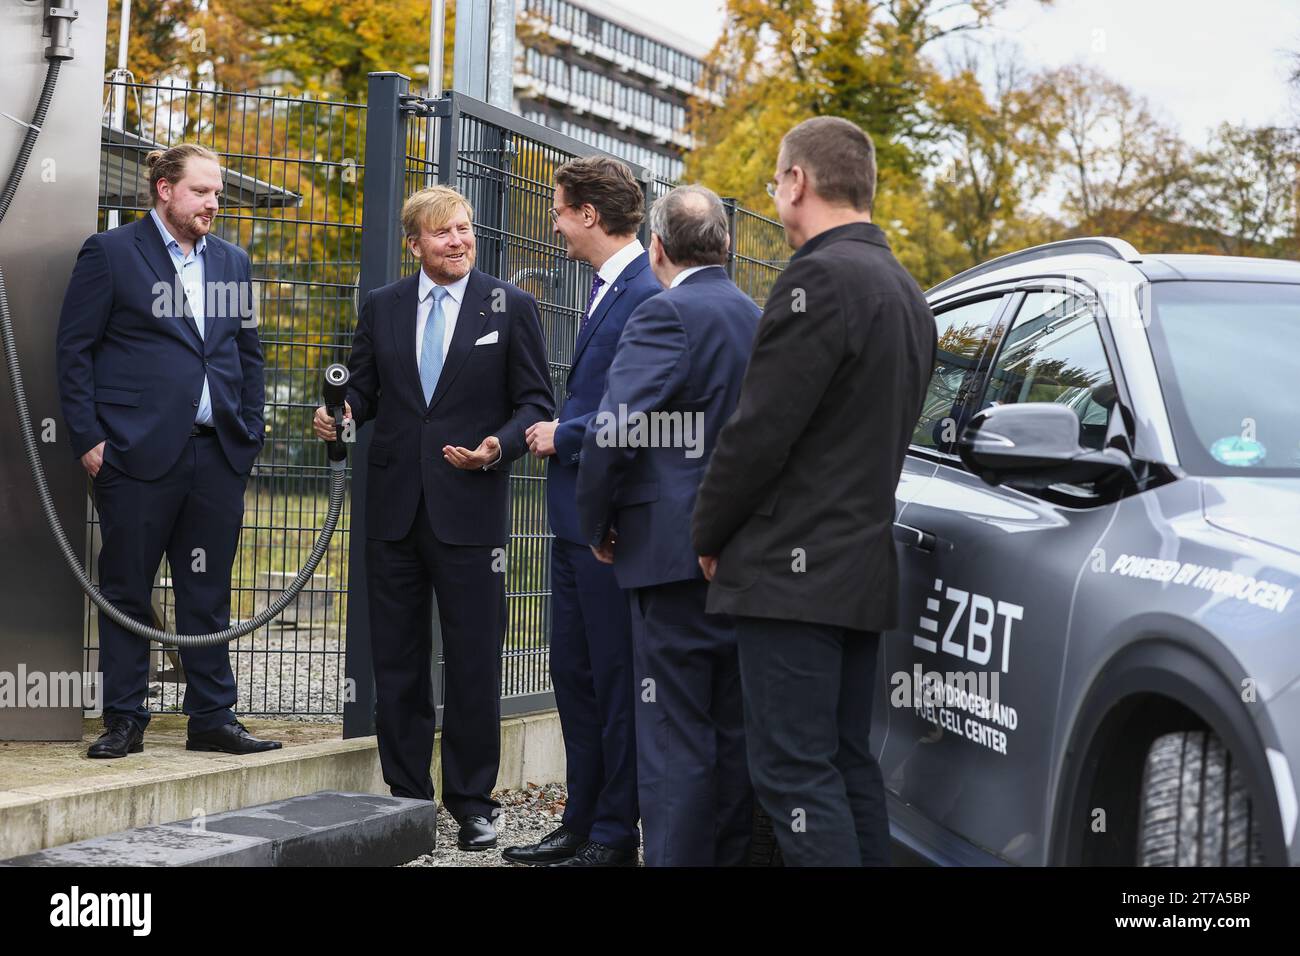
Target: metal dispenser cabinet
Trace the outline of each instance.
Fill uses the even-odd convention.
[[[55,335],[63,294],[81,244],[96,228],[108,0],[77,0],[67,43],[75,55],[64,60],[46,119],[16,196],[0,227],[0,255],[27,393],[58,514],[74,544],[85,540],[89,504],[85,474],[73,456],[60,411],[55,374]],[[82,737],[82,709],[75,699],[69,707],[67,689],[81,681],[87,602],[56,548],[39,507],[9,397],[8,371],[0,366],[0,395],[6,407],[0,414],[0,740],[74,740]],[[0,180],[8,177],[40,95],[47,68],[46,51],[56,39],[42,35],[47,18],[58,1],[0,0],[0,115],[0,156]]]

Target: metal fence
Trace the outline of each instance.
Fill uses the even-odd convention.
[[[453,92],[433,102],[410,94],[405,76],[374,74],[367,105],[110,81],[106,93],[127,92],[126,131],[105,123],[101,136],[101,228],[146,215],[150,205],[145,156],[149,150],[183,141],[203,143],[220,155],[225,179],[222,212],[213,231],[249,250],[258,294],[260,336],[266,359],[267,443],[250,479],[241,542],[232,579],[232,618],[247,618],[277,594],[305,559],[326,509],[328,476],[322,445],[309,434],[324,366],[347,358],[359,295],[417,268],[400,241],[397,212],[406,194],[437,181],[455,185],[474,204],[479,268],[523,287],[537,298],[557,397],[562,393],[591,276],[590,266],[567,259],[548,218],[555,168],[572,157],[600,151],[510,113]],[[242,714],[345,715],[345,736],[372,732],[368,621],[364,613],[348,616],[349,598],[364,609],[364,585],[350,552],[352,522],[347,508],[314,582],[280,620],[231,645]],[[528,456],[514,464],[511,476],[513,520],[507,567],[508,628],[502,668],[503,714],[552,707],[549,673],[549,529],[545,505],[545,466]],[[728,268],[736,283],[761,304],[788,257],[781,226],[726,199],[733,251]],[[184,683],[175,654],[156,651],[150,708],[179,712]],[[171,624],[173,599],[165,562],[155,588],[155,610],[162,624]],[[673,186],[630,164],[645,188],[647,205]],[[95,611],[87,601],[87,667],[94,669]],[[91,509],[86,546],[94,557],[97,522]],[[437,654],[436,701],[442,700],[442,657]],[[354,503],[364,476],[354,472]]]

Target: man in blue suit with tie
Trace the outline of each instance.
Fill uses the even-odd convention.
[[[707,589],[689,534],[695,498],[720,429],[735,409],[760,314],[759,307],[732,283],[725,270],[729,241],[726,211],[716,194],[701,186],[682,186],[656,201],[650,215],[650,263],[666,291],[642,304],[628,320],[615,353],[603,399],[584,436],[577,490],[580,526],[598,559],[609,563],[629,599],[633,626],[639,795],[647,866],[726,866],[746,863],[752,824],[752,795],[746,761],[739,662],[732,619],[705,613]]]
[[[644,193],[626,164],[604,156],[574,159],[556,170],[552,216],[555,232],[564,239],[569,257],[589,263],[595,270],[587,305],[580,322],[560,418],[532,426],[527,440],[538,457],[551,457],[547,482],[548,513],[554,534],[551,563],[552,627],[550,658],[553,685],[566,748],[568,799],[562,825],[538,843],[504,851],[505,859],[534,865],[603,866],[635,864],[639,845],[630,621],[626,602],[610,569],[592,556],[577,518],[575,487],[583,434],[604,390],[610,362],[627,318],[646,299],[661,291],[636,232],[644,216]]]
[[[431,680],[433,600],[435,596],[445,659],[445,694],[441,749],[442,801],[459,825],[458,847],[476,852],[496,846],[495,818],[501,805],[492,797],[500,756],[501,656],[506,623],[505,550],[510,535],[509,464],[526,453],[525,428],[554,414],[553,391],[536,303],[531,294],[475,268],[476,245],[470,203],[454,189],[436,185],[416,192],[404,203],[401,219],[408,250],[420,260],[419,272],[368,293],[361,307],[349,361],[351,376],[344,414],[360,426],[373,421],[367,466],[365,555],[379,753],[384,777],[394,795],[433,801],[435,793],[430,771],[437,722]],[[317,436],[332,441],[336,428],[325,407],[317,408],[314,426]]]
[[[91,478],[103,541],[98,564],[100,586],[107,599],[142,623],[151,623],[150,598],[159,561],[167,554],[176,598],[177,632],[206,634],[229,627],[231,570],[242,522],[244,488],[263,441],[263,361],[256,328],[249,256],[238,247],[209,233],[223,184],[217,156],[201,146],[182,144],[148,154],[153,210],[138,221],[90,237],[81,250],[64,299],[57,337],[57,367],[62,409],[74,452]],[[99,647],[105,732],[87,752],[91,758],[116,758],[140,751],[150,715],[146,705],[149,643],[100,614]],[[235,717],[236,687],[226,644],[179,650],[187,681],[182,709],[189,716],[187,749],[243,754],[278,748],[279,742],[254,739]]]

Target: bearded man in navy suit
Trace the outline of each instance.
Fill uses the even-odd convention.
[[[418,191],[405,202],[401,218],[408,248],[421,262],[420,272],[370,292],[362,303],[349,361],[350,379],[344,417],[360,425],[373,421],[367,466],[365,556],[376,701],[376,724],[383,777],[394,795],[433,801],[435,794],[430,772],[436,724],[431,676],[433,596],[437,603],[445,661],[445,692],[441,750],[442,802],[459,824],[458,847],[471,852],[496,846],[495,818],[501,805],[491,796],[499,767],[501,659],[506,623],[504,551],[510,532],[509,465],[526,452],[525,429],[554,413],[553,393],[536,301],[525,291],[474,268],[476,246],[470,202],[452,188],[437,185]],[[317,436],[332,441],[337,430],[325,407],[317,408],[314,425]]]
[[[147,156],[153,210],[137,221],[90,237],[82,247],[65,295],[57,336],[57,363],[61,405],[75,453],[91,479],[103,540],[97,569],[103,596],[136,620],[152,625],[150,597],[159,562],[167,554],[175,593],[177,633],[207,634],[229,627],[231,570],[242,523],[244,487],[263,442],[263,360],[256,329],[249,257],[242,249],[210,233],[224,182],[216,154],[198,145],[181,144]],[[147,723],[148,642],[100,614],[99,658],[104,680],[104,733],[88,750],[91,758],[118,758],[141,751]],[[189,716],[187,749],[244,754],[278,748],[280,743],[253,738],[235,717],[236,687],[226,644],[179,650],[187,681],[182,710]]]

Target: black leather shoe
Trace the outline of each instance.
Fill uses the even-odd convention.
[[[191,732],[187,736],[186,749],[192,751],[221,752],[239,755],[263,752],[281,748],[281,742],[253,737],[240,721],[236,720],[214,730],[198,733]]]
[[[480,851],[494,848],[497,844],[497,833],[493,822],[480,815],[470,815],[460,822],[460,828],[457,840],[459,849],[466,851]]]
[[[137,753],[143,751],[143,732],[135,721],[128,718],[118,718],[106,723],[106,731],[88,748],[87,757],[96,759],[121,758],[131,753]]]
[[[572,857],[587,842],[586,838],[564,827],[560,826],[534,844],[506,848],[502,853],[503,858],[511,862],[532,865],[548,865]]]
[[[573,856],[550,865],[556,867],[610,867],[637,866],[637,852],[633,850],[620,850],[592,841],[587,841]]]

